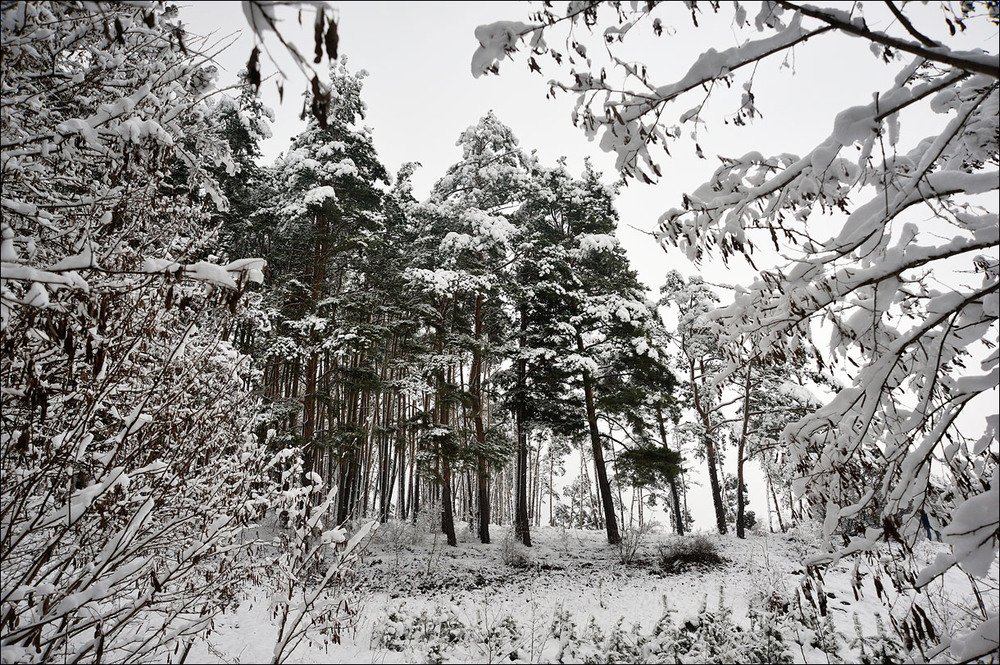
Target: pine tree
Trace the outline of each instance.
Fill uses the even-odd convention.
[[[485,422],[487,370],[506,342],[507,328],[504,306],[510,297],[504,292],[505,275],[510,271],[512,241],[518,232],[504,215],[518,205],[527,172],[527,160],[511,130],[490,113],[460,135],[458,142],[464,153],[461,161],[450,167],[434,187],[431,198],[420,212],[428,222],[422,266],[411,273],[423,286],[436,317],[428,323],[434,328],[434,346],[439,354],[449,352],[438,360],[436,398],[445,407],[448,393],[458,390],[471,412],[479,535],[481,542],[488,544],[490,515],[489,466],[503,453],[490,442]],[[451,543],[454,526],[450,503],[453,463],[469,455],[457,445],[458,430],[443,418],[438,425],[449,430],[449,437],[442,441],[442,486],[445,496],[443,508],[444,527]],[[525,453],[518,453],[517,528],[520,537],[530,544],[527,528],[527,478]],[[445,364],[470,357],[467,390],[444,381]],[[452,367],[449,371],[460,378],[464,371]]]
[[[385,231],[381,188],[389,176],[377,158],[369,132],[358,124],[364,118],[361,97],[363,75],[350,73],[342,62],[330,71],[337,102],[324,124],[312,119],[273,168],[276,197],[260,219],[273,225],[271,243],[271,277],[275,287],[266,295],[273,330],[266,342],[265,392],[272,404],[272,426],[277,432],[276,444],[300,447],[305,455],[304,478],[315,472],[329,485],[338,488],[337,519],[340,523],[353,513],[360,494],[360,454],[367,442],[364,418],[368,395],[379,382],[372,372],[367,352],[374,341],[359,333],[370,325],[365,297],[373,252]]]
[[[656,353],[647,341],[650,312],[645,301],[643,288],[613,234],[618,217],[613,205],[614,189],[604,185],[588,163],[583,179],[573,179],[562,165],[551,169],[535,165],[526,201],[518,213],[526,233],[518,249],[518,280],[523,340],[519,359],[524,365],[520,402],[533,404],[527,418],[546,424],[559,434],[589,437],[604,522],[610,544],[621,540],[599,426],[601,398],[614,392],[615,377],[641,356]]]
[[[707,464],[717,527],[720,534],[727,533],[727,517],[719,466],[721,461],[719,447],[728,431],[723,426],[723,417],[719,410],[721,399],[721,387],[713,385],[713,378],[720,374],[726,363],[714,331],[704,319],[705,314],[718,303],[719,298],[699,276],[686,281],[675,271],[670,271],[661,290],[661,304],[672,304],[679,312],[676,336],[680,349],[679,364],[687,379],[686,388],[690,393],[690,401],[696,413],[698,437]]]

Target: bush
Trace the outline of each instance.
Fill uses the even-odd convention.
[[[636,561],[640,547],[645,540],[647,535],[656,528],[656,522],[645,522],[640,526],[628,527],[624,529],[621,540],[617,546],[617,552],[619,561],[623,564],[630,564]]]
[[[383,623],[372,631],[372,647],[398,652],[409,651],[420,660],[430,663],[439,663],[443,661],[445,652],[449,651],[466,639],[467,628],[453,609],[436,606],[432,611],[422,610],[418,611],[406,609],[405,604],[388,613]]]
[[[506,535],[501,542],[500,547],[501,558],[504,564],[514,568],[527,568],[533,565],[533,561],[526,547],[517,540],[512,532]]]
[[[793,662],[790,652],[779,627],[780,621],[778,615],[771,613],[758,614],[751,612],[749,629],[734,619],[731,607],[720,587],[718,609],[708,609],[706,598],[697,615],[688,617],[677,623],[671,622],[668,610],[657,624],[651,637],[645,645],[648,662],[727,663],[766,663],[782,665]]]
[[[671,574],[678,573],[691,568],[709,568],[723,565],[727,560],[718,553],[716,543],[705,535],[697,534],[673,538],[659,548],[658,557],[659,565],[664,572]]]

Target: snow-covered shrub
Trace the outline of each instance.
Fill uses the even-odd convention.
[[[632,625],[631,629],[626,630],[623,626],[624,618],[620,617],[616,623],[606,633],[599,628],[595,619],[591,617],[583,633],[582,638],[587,650],[583,658],[584,663],[637,663],[646,661],[644,655],[646,643],[649,639],[642,634],[640,626]]]
[[[629,564],[635,561],[641,546],[646,541],[646,536],[654,530],[656,526],[655,522],[648,521],[638,525],[629,526],[625,528],[622,533],[622,539],[616,546],[619,561],[623,564]]]
[[[212,215],[225,203],[209,170],[232,161],[218,125],[214,71],[176,22],[176,9],[153,3],[22,2],[5,4],[2,16],[2,220],[0,224],[0,370],[3,398],[0,450],[2,454],[2,644],[4,660],[140,662],[158,658],[166,648],[184,653],[255,574],[242,527],[257,515],[271,488],[263,472],[266,460],[251,431],[254,376],[247,359],[227,340],[227,329],[250,283],[261,281],[264,262],[256,258],[221,266],[210,263],[214,239]]]
[[[890,663],[903,663],[904,657],[901,646],[894,636],[887,634],[880,614],[875,614],[876,626],[876,633],[872,636],[866,636],[856,613],[853,620],[856,638],[851,641],[850,646],[858,651],[858,658],[860,662],[865,664]]]
[[[426,533],[413,523],[407,520],[389,519],[378,528],[378,540],[384,549],[395,556],[395,565],[398,566],[401,553],[405,550],[411,551],[423,542]]]
[[[468,640],[471,646],[478,651],[479,661],[489,663],[517,660],[520,656],[520,650],[525,641],[525,631],[514,617],[508,613],[493,616],[488,611],[476,612],[476,621],[470,624],[468,628]]]
[[[555,662],[564,663],[568,657],[571,661],[576,661],[580,652],[580,638],[577,633],[577,625],[572,616],[571,612],[563,607],[559,607],[555,612],[549,628],[549,635],[557,640],[558,644]]]
[[[671,610],[666,610],[644,647],[644,657],[638,660],[648,662],[695,663],[787,663],[792,662],[780,630],[766,624],[774,619],[774,613],[750,618],[749,628],[734,621],[732,610],[720,587],[718,608],[709,610],[706,598],[696,616],[684,618],[677,622],[672,621]]]
[[[278,628],[273,662],[281,662],[303,640],[316,640],[339,645],[343,633],[356,625],[358,600],[353,583],[354,569],[377,527],[374,521],[360,523],[348,539],[348,527],[330,527],[337,493],[333,490],[325,497],[319,496],[323,485],[321,477],[313,472],[306,474],[303,482],[303,460],[298,449],[289,449],[271,461],[279,468],[282,491],[272,500],[275,510],[283,516],[286,525],[270,543],[261,543],[258,554],[263,560],[268,582],[273,590],[269,611]]]
[[[847,645],[847,637],[837,629],[825,604],[825,593],[820,596],[824,598],[824,603],[820,604],[813,602],[807,588],[800,588],[797,592],[795,608],[789,615],[793,620],[789,628],[790,637],[794,634],[794,641],[805,662],[817,662],[821,660],[830,663],[844,663],[844,649]]]
[[[397,609],[390,611],[382,624],[372,630],[372,646],[398,652],[410,652],[417,656],[424,662],[431,663],[442,662],[444,653],[453,649],[467,639],[467,627],[452,609],[436,606],[432,611],[422,610],[418,612],[407,609],[404,603]]]
[[[568,555],[578,550],[581,545],[581,540],[575,529],[560,525],[558,533],[558,545],[559,549],[563,554]]]
[[[784,631],[790,621],[782,607],[774,604],[766,604],[761,608],[751,601],[748,610],[748,618],[750,623],[749,642],[744,662],[771,663],[775,665],[794,662],[789,646],[785,638]]]
[[[726,560],[719,553],[715,541],[703,534],[693,534],[672,538],[659,547],[658,554],[658,563],[663,571],[671,574],[681,572],[692,567],[709,568],[723,565]]]
[[[732,621],[732,611],[727,605],[720,590],[719,607],[714,610],[708,609],[706,597],[697,616],[688,619],[674,627],[674,650],[678,662],[702,663],[723,663],[744,662],[745,649],[744,630]]]
[[[508,566],[515,568],[526,568],[532,566],[534,562],[527,548],[517,540],[512,531],[508,532],[501,541],[500,546],[500,552],[501,560]]]

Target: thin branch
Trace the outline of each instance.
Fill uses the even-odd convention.
[[[952,52],[944,50],[944,47],[930,48],[916,43],[903,40],[847,22],[814,7],[798,5],[784,0],[776,0],[776,4],[794,12],[798,12],[827,24],[831,27],[846,33],[925,58],[931,61],[943,63],[966,71],[983,74],[1000,80],[1000,66],[987,64],[986,62],[956,55]]]
[[[905,15],[895,5],[891,0],[885,0],[884,4],[888,7],[890,11],[900,22],[908,32],[926,46],[934,48],[940,47],[943,45],[926,36],[917,30]]]

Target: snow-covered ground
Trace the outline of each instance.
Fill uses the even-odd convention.
[[[713,568],[694,567],[668,575],[659,566],[659,553],[678,539],[662,527],[643,534],[633,555],[607,543],[603,532],[542,527],[532,530],[533,548],[515,545],[507,529],[493,527],[494,544],[482,545],[468,528],[460,528],[458,548],[447,547],[443,536],[409,524],[389,523],[377,532],[348,585],[354,592],[355,625],[339,632],[339,639],[304,641],[288,657],[289,662],[719,662],[881,662],[880,648],[890,656],[900,641],[891,627],[890,611],[898,624],[913,617],[912,601],[891,589],[892,555],[887,549],[881,561],[836,564],[821,577],[806,575],[801,562],[817,551],[811,533],[755,534],[742,541],[730,536],[701,534],[715,544],[726,562]],[[213,634],[189,653],[188,662],[270,662],[278,629],[268,613],[267,592],[252,589],[238,609],[217,621]],[[971,581],[956,569],[917,596],[917,603],[938,632],[950,637],[961,631],[970,612],[977,612]],[[997,612],[997,566],[994,562],[989,580],[978,585],[988,611]],[[929,562],[947,546],[922,540],[917,547],[917,559]],[[933,646],[919,660],[935,660]]]

